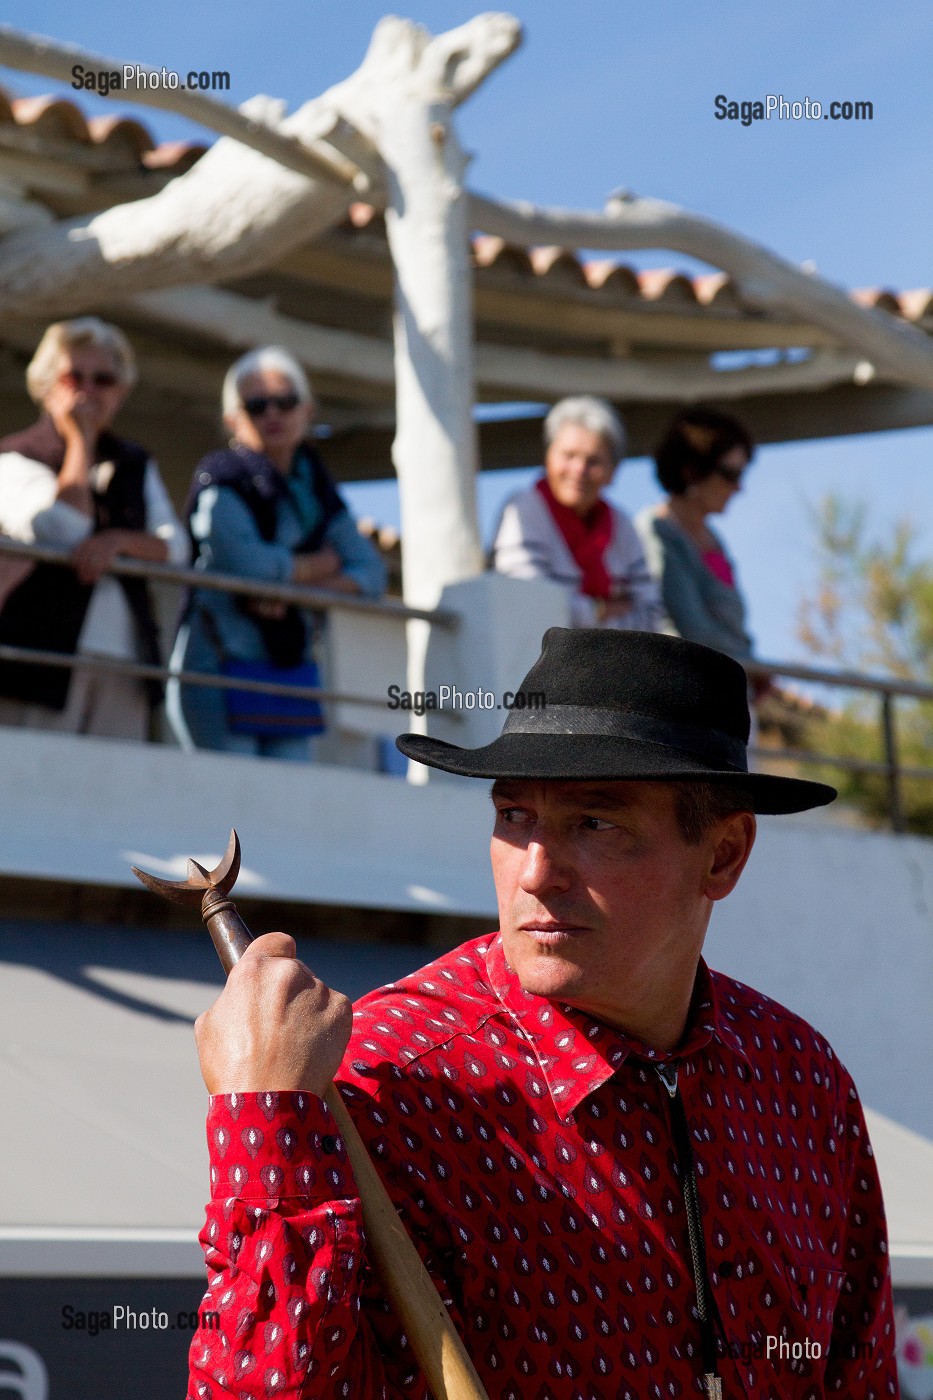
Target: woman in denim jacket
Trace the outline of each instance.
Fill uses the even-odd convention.
[[[722,513],[739,489],[753,451],[752,439],[735,419],[701,406],[684,411],[670,426],[656,453],[657,477],[669,496],[662,504],[646,509],[635,520],[650,571],[659,581],[665,609],[674,628],[682,638],[717,649],[743,662],[752,658],[752,640],[747,631],[745,607],[732,562],[719,535],[710,526],[708,517]]]
[[[233,434],[229,448],[205,456],[195,472],[186,509],[196,552],[196,568],[272,583],[296,584],[378,598],[386,589],[386,569],[374,546],[361,535],[308,438],[315,407],[308,382],[299,365],[285,350],[269,347],[246,354],[229,369],[223,385],[224,421]],[[307,614],[275,601],[241,598],[211,590],[194,590],[185,611],[173,655],[173,669],[219,674],[228,659],[292,666],[312,657],[314,636]],[[273,737],[231,732],[225,697],[221,688],[185,686],[173,681],[169,686],[168,712],[182,746],[303,760],[311,757],[311,739],[287,734]]]

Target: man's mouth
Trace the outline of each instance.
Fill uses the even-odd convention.
[[[541,946],[548,947],[558,946],[588,931],[586,927],[566,922],[537,920],[526,922],[519,926],[519,930],[524,933]]]

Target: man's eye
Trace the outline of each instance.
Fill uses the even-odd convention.
[[[518,807],[500,807],[498,810],[498,819],[507,824],[514,824],[520,821],[527,815],[524,810]]]
[[[581,823],[585,829],[592,831],[603,831],[612,829],[614,824],[606,819],[588,815],[583,817]]]

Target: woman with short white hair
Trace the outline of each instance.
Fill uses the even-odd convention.
[[[629,518],[603,497],[625,452],[626,436],[621,418],[606,401],[589,395],[563,399],[552,408],[544,422],[545,452],[544,475],[530,488],[516,493],[505,504],[496,531],[492,552],[492,568],[517,579],[549,578],[565,586],[570,596],[570,621],[574,626],[597,626],[654,631],[661,627],[662,611],[658,587],[648,571],[639,539]]]
[[[4,561],[0,570],[0,644],[72,655],[101,655],[161,665],[156,622],[146,581],[107,574],[118,557],[181,564],[188,562],[188,540],[171,505],[157,466],[146,449],[115,435],[110,427],[137,378],[133,351],[120,329],[91,316],[49,325],[26,372],[27,388],[43,412],[34,426],[0,440],[0,533],[23,543],[49,546],[72,553],[73,567]],[[8,661],[0,663],[0,723],[127,739],[147,739],[160,689],[129,677],[85,667],[69,669]]]
[[[337,592],[378,596],[385,590],[386,569],[375,547],[361,535],[310,439],[315,404],[304,370],[286,350],[267,346],[240,357],[227,372],[222,391],[223,420],[232,435],[228,447],[208,454],[196,468],[185,511],[197,551],[196,568],[270,583],[302,584]],[[314,628],[298,607],[204,589],[194,591],[187,604],[172,660],[175,669],[313,687],[320,684],[314,654]],[[308,702],[286,703],[237,689],[180,685],[172,680],[168,698],[169,718],[183,746],[301,760],[311,757],[311,737],[323,727],[319,707]]]

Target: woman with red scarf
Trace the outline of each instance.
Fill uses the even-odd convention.
[[[620,418],[608,403],[598,398],[583,396],[561,400],[545,419],[545,474],[533,487],[515,494],[505,504],[491,553],[494,570],[518,578],[549,578],[564,585],[571,593],[571,623],[576,626],[600,626],[651,631],[659,630],[662,614],[659,591],[646,566],[640,542],[628,517],[604,499],[601,492],[609,485],[625,450],[625,432]]]

